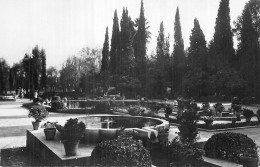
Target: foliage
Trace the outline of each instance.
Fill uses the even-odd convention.
[[[245,97],[241,100],[241,104],[248,105],[252,104],[253,102],[254,104],[254,101],[252,97]]]
[[[54,100],[56,101],[52,101],[51,104],[51,108],[55,110],[60,109],[65,109],[66,107],[63,101],[61,100]]]
[[[196,165],[198,162],[199,161],[203,161],[202,155],[204,153],[202,149],[200,149],[197,143],[183,142],[176,137],[169,143],[168,149],[168,153],[169,159],[171,164],[178,166],[192,165]]]
[[[111,109],[109,101],[100,101],[102,102],[98,102],[95,106],[95,113],[98,114],[111,114]]]
[[[218,133],[213,135],[206,143],[204,147],[205,153],[206,156],[214,158],[228,160],[237,163],[241,163],[241,161],[239,157],[241,153],[252,153],[257,155],[257,147],[254,141],[251,139],[246,135],[238,133],[226,132],[224,133]]]
[[[180,122],[180,126],[178,128],[179,130],[178,135],[180,136],[180,140],[184,142],[188,141],[189,142],[194,142],[196,139],[198,133],[197,128],[197,127],[196,123],[199,117],[197,114],[197,111],[192,109],[193,108],[188,108],[190,109],[187,109],[178,113],[177,118],[178,122]]]
[[[64,126],[61,130],[61,139],[64,141],[76,141],[81,139],[82,138],[85,131],[86,126],[85,125],[83,122],[78,122],[78,120],[77,118],[73,119],[71,118],[69,119],[68,119]]]
[[[37,107],[33,107],[29,109],[28,117],[32,117],[34,118],[36,122],[40,122],[45,119],[46,119],[47,115],[48,117],[48,111],[44,108],[46,107],[40,106],[35,106]]]
[[[241,105],[233,104],[231,105],[231,109],[233,109],[236,113],[240,113],[242,110],[242,109]]]
[[[41,88],[44,88],[42,89],[46,88],[47,82],[46,67],[46,54],[44,49],[42,49],[40,50],[41,64],[41,72],[40,70],[41,76]]]
[[[0,95],[1,93],[2,95],[3,91],[7,91],[7,84],[9,80],[8,81],[9,77],[9,72],[8,74],[9,68],[10,68],[6,62],[6,60],[2,58],[0,58]]]
[[[257,94],[259,90],[256,91],[257,86],[258,88],[259,82],[259,62],[260,58],[259,56],[260,52],[259,41],[259,35],[258,31],[256,27],[252,16],[254,15],[254,14],[250,12],[254,12],[257,13],[257,11],[256,10],[251,8],[247,3],[244,8],[242,15],[240,18],[240,24],[241,28],[239,28],[239,38],[238,38],[240,41],[238,45],[238,54],[240,66],[240,70],[244,78],[247,82],[247,85],[246,94],[253,96],[257,95]],[[260,14],[260,9],[258,9],[258,15]],[[257,5],[260,5],[259,1]],[[260,25],[258,25],[259,29]]]
[[[104,41],[102,53],[101,68],[100,72],[102,72],[100,73],[104,72],[108,71],[109,59],[109,42],[108,31],[108,27],[106,27],[105,41]]]
[[[171,107],[169,106],[171,105],[166,105],[165,110],[165,114],[169,115],[170,114],[173,112]]]
[[[247,119],[251,119],[254,115],[254,114],[253,110],[248,109],[246,108],[243,109],[243,114]]]
[[[233,97],[231,102],[233,103],[231,104],[240,104],[240,99],[237,97]]]
[[[216,112],[221,113],[226,110],[225,109],[225,107],[221,104],[223,103],[215,103],[217,104],[213,104],[215,105],[213,106]]]
[[[180,94],[182,94],[183,88],[182,80],[184,75],[185,65],[185,57],[184,48],[184,44],[182,36],[181,26],[180,21],[179,8],[177,7],[175,18],[174,29],[174,40],[175,42],[173,48],[173,61],[172,59],[173,67],[172,65],[173,70],[173,74],[174,74],[172,78],[174,87],[173,86],[174,91]]]
[[[141,1],[140,14],[137,23],[138,25],[136,33],[134,37],[134,45],[135,65],[135,72],[136,76],[140,82],[142,88],[145,88],[146,84],[146,73],[147,69],[146,64],[146,45],[149,37],[149,33],[148,28],[150,27],[145,25],[147,24],[146,19],[144,13],[144,6],[143,1]],[[140,92],[142,93],[143,96],[144,94],[144,92]]]
[[[55,128],[55,124],[58,122],[52,122],[46,121],[48,122],[44,123],[44,127],[47,129],[48,128]]]
[[[135,106],[130,105],[132,106],[129,106],[128,113],[133,116],[139,116],[143,115],[144,111],[145,113],[145,108],[138,105],[133,105]]]
[[[98,166],[148,166],[146,167],[151,166],[152,163],[149,151],[143,146],[141,141],[136,141],[131,138],[132,137],[127,137],[119,136],[117,139],[104,141],[98,144],[97,145],[94,149],[91,154],[91,159],[93,163],[93,165]]]
[[[257,113],[257,117],[260,117],[260,110],[258,108]]]
[[[213,123],[214,119],[214,117],[212,116],[207,116],[203,117],[203,121],[207,124],[205,125],[211,125]]]
[[[120,36],[119,25],[118,21],[117,10],[115,10],[114,14],[113,23],[113,27],[111,41],[110,58],[109,65],[110,73],[113,74],[118,74],[118,73],[117,69],[119,65],[118,65],[120,61],[119,61],[120,41]]]
[[[232,60],[234,60],[235,53],[234,50],[233,45],[233,41],[230,23],[230,15],[229,0],[221,0],[219,6],[218,12],[215,24],[215,30],[212,42],[210,45],[210,49],[209,66],[212,72],[216,72],[224,68],[224,67],[232,65]]]

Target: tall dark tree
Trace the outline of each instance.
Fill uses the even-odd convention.
[[[0,94],[1,94],[5,92],[5,94],[7,93],[7,89],[9,81],[9,70],[10,68],[6,62],[6,60],[2,58],[0,58]]]
[[[103,46],[102,54],[101,67],[100,75],[103,76],[100,78],[102,78],[101,80],[104,91],[106,92],[108,88],[109,84],[109,78],[108,80],[109,76],[109,41],[108,30],[108,26],[106,29],[105,40]]]
[[[120,36],[119,25],[118,21],[117,10],[115,10],[114,15],[113,23],[113,27],[111,41],[110,57],[109,66],[111,75],[112,74],[117,74],[117,68],[119,63],[120,47]]]
[[[172,64],[173,72],[173,82],[172,80],[173,86],[173,90],[178,94],[182,94],[183,90],[183,85],[182,80],[184,75],[185,69],[185,59],[184,44],[182,36],[181,25],[180,23],[179,8],[177,7],[175,18],[174,29],[174,37],[173,56],[173,66]]]
[[[139,80],[140,80],[142,87],[143,92],[141,92],[142,94],[146,93],[143,91],[145,90],[146,80],[146,44],[147,40],[146,25],[146,20],[144,14],[144,8],[143,1],[141,1],[140,15],[138,21],[138,27],[135,38],[135,52],[136,70],[136,75]]]
[[[207,65],[207,49],[205,37],[203,32],[201,28],[200,27],[199,21],[195,18],[194,21],[194,27],[192,30],[190,38],[190,46],[188,49],[188,55],[187,64],[188,68],[195,68],[197,67],[205,69]]]
[[[42,69],[41,66],[42,68],[41,64],[41,60],[40,51],[38,45],[37,45],[33,48],[32,52],[33,70],[32,68],[33,72],[33,88],[34,90],[38,90],[40,87],[40,74]]]
[[[47,81],[46,66],[46,54],[44,49],[41,49],[40,53],[41,65],[41,88],[45,89],[46,87]]]
[[[247,4],[242,14],[242,19],[240,36],[241,40],[238,47],[238,53],[240,64],[240,70],[243,76],[243,77],[247,82],[247,89],[246,93],[249,95],[254,96],[256,95],[256,91],[255,91],[257,84],[255,81],[259,74],[259,53],[260,55],[259,49],[259,45],[257,32],[253,25],[252,17],[250,12],[250,8],[248,4]]]
[[[109,64],[109,40],[108,31],[108,27],[106,27],[105,41],[104,41],[102,53],[101,68],[101,73],[108,72]]]
[[[135,65],[134,58],[133,39],[133,31],[134,27],[133,22],[129,16],[128,17],[128,12],[127,8],[122,10],[124,11],[123,12],[121,22],[120,44],[120,55],[118,67],[120,69],[118,70],[120,75],[128,75],[133,76],[134,72],[133,70],[134,70]]]
[[[194,27],[192,30],[190,38],[190,47],[188,48],[187,67],[187,71],[185,75],[183,83],[185,88],[185,93],[189,96],[196,96],[207,95],[209,88],[209,76],[207,72],[207,50],[205,37],[202,30],[201,29],[199,23],[199,22],[195,17],[194,22]]]
[[[215,25],[215,31],[212,42],[210,46],[210,53],[209,66],[211,69],[211,71],[215,72],[219,70],[229,66],[229,67],[234,65],[233,63],[235,59],[235,57],[233,45],[233,40],[232,36],[233,36],[231,29],[230,22],[230,15],[229,0],[221,0],[219,7]]]

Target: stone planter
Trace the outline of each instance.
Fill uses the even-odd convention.
[[[33,128],[34,130],[38,130],[40,127],[40,123],[42,122],[32,122]]]
[[[242,154],[241,156],[240,154],[240,158],[242,162],[243,166],[244,167],[258,167],[258,163],[259,159],[258,160],[258,155],[246,154]]]
[[[45,130],[44,128],[44,132],[46,139],[47,140],[54,140],[54,139],[56,132],[56,128],[46,128]]]
[[[67,156],[73,156],[77,155],[78,150],[79,140],[75,141],[65,141],[63,142],[66,155]]]

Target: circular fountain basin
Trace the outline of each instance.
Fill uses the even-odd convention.
[[[158,135],[158,131],[163,130],[167,128],[169,128],[169,123],[166,121],[162,119],[149,117],[138,116],[106,115],[89,115],[91,116],[79,117],[78,116],[78,120],[83,122],[86,126],[86,128],[84,136],[84,142],[89,143],[96,143],[105,140],[109,140],[117,138],[117,136],[124,134],[130,135],[134,135],[143,138],[151,138],[151,136],[153,136],[157,137]]]

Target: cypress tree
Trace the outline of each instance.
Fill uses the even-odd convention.
[[[199,22],[195,17],[194,22],[194,27],[192,30],[190,38],[190,46],[188,49],[188,54],[187,65],[190,69],[198,67],[206,70],[207,62],[207,49],[205,37],[203,32],[200,27]]]
[[[120,36],[119,25],[118,21],[117,10],[115,10],[114,15],[113,23],[113,27],[111,41],[110,57],[109,66],[111,74],[115,74],[117,73],[117,69],[119,62],[120,45]]]
[[[46,70],[46,54],[44,49],[41,49],[40,53],[41,57],[41,68],[42,66],[41,71],[41,86],[42,88],[46,88],[47,81]]]
[[[182,94],[183,89],[182,85],[182,80],[184,75],[185,65],[185,59],[184,46],[181,29],[180,19],[179,12],[179,8],[177,7],[175,18],[174,29],[174,37],[173,56],[173,77],[172,77],[173,79],[172,84],[173,82],[173,87],[174,91],[178,93],[178,94]]]
[[[123,12],[121,21],[121,25],[120,44],[120,49],[119,70],[118,70],[120,75],[133,75],[134,66],[134,58],[133,39],[133,23],[130,17],[128,17],[128,12],[127,8],[122,10],[124,11]]]
[[[256,95],[255,89],[256,89],[257,84],[255,81],[259,76],[259,53],[260,55],[259,49],[259,45],[257,32],[254,27],[253,24],[252,17],[251,17],[249,5],[246,5],[242,15],[241,33],[240,31],[241,39],[238,49],[238,53],[240,65],[240,70],[242,74],[244,79],[247,81],[247,88],[246,93],[252,96]]]
[[[108,27],[106,27],[105,41],[104,41],[102,53],[101,68],[101,73],[107,72],[108,71],[109,63],[109,42],[108,31]]]
[[[138,21],[138,28],[136,33],[135,42],[135,52],[136,70],[136,74],[138,79],[140,80],[143,90],[144,91],[144,90],[146,83],[146,44],[147,40],[146,27],[146,20],[144,14],[144,10],[143,1],[141,1],[140,14]],[[144,94],[145,92],[141,92]]]
[[[221,0],[219,7],[215,25],[215,32],[213,38],[212,43],[210,46],[210,59],[209,65],[212,71],[215,72],[225,67],[229,67],[234,65],[233,61],[235,60],[234,50],[233,45],[233,41],[230,23],[230,15],[229,0]]]

